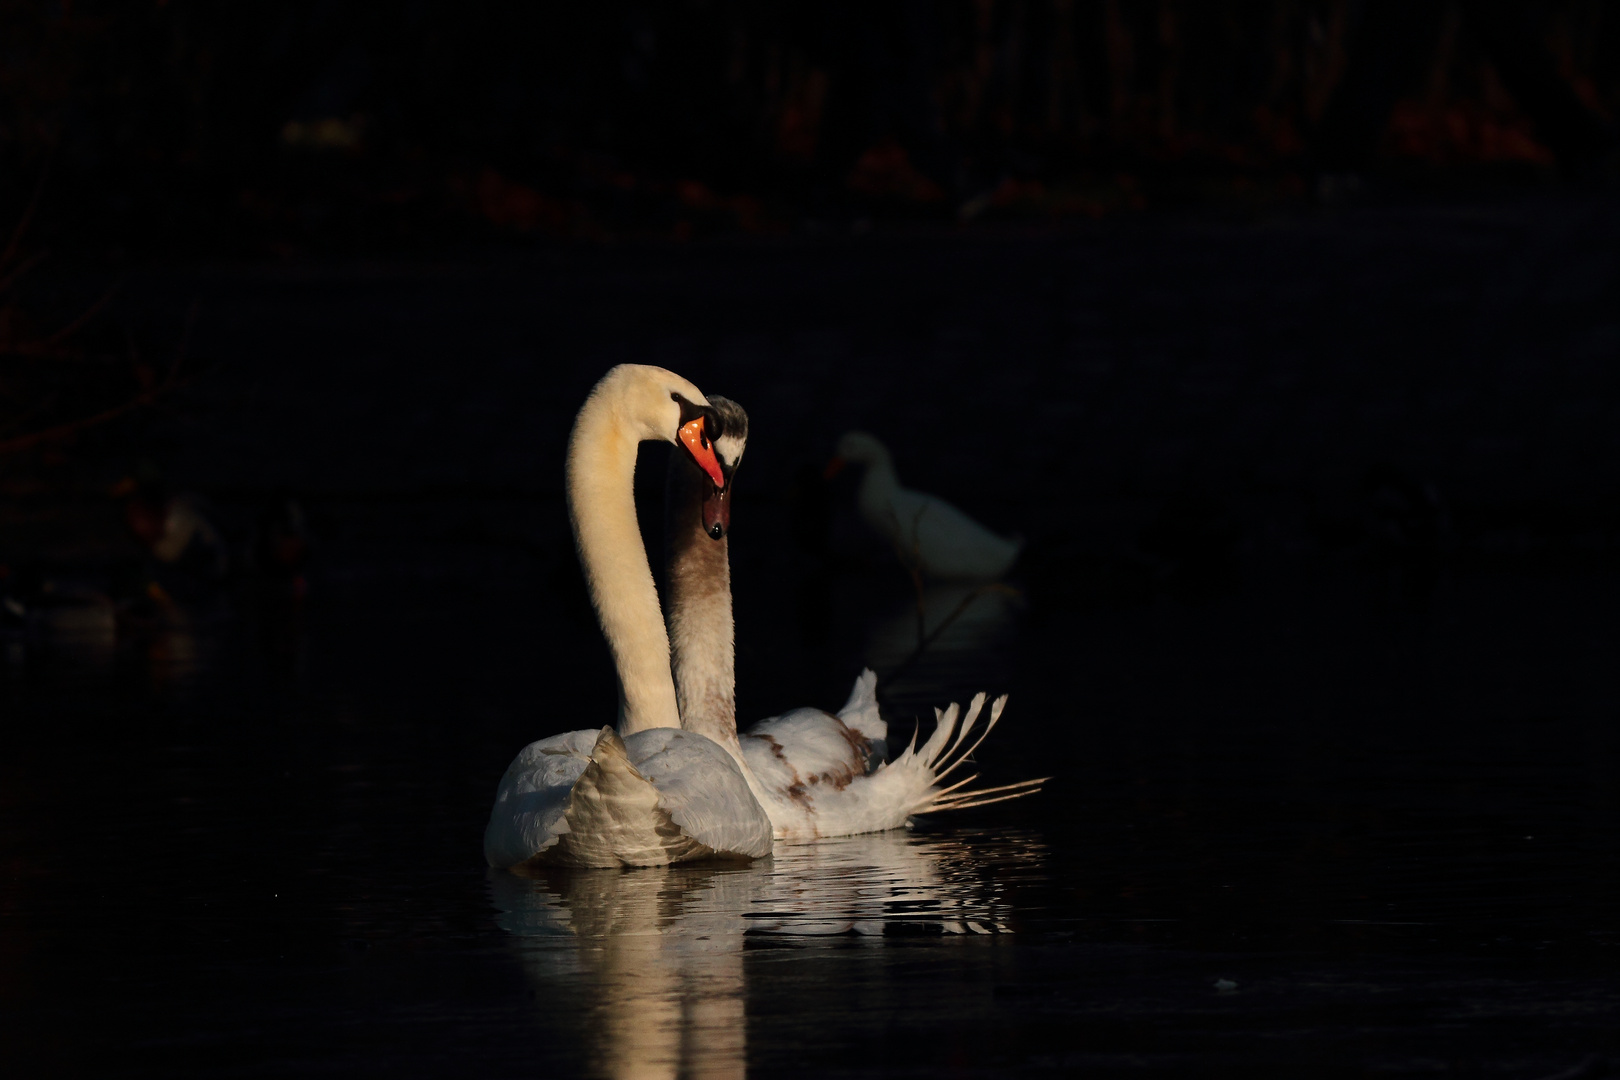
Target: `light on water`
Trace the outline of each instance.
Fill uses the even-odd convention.
[[[982,850],[964,838],[919,836],[903,830],[796,845],[778,844],[772,857],[747,866],[699,865],[619,870],[555,869],[532,879],[492,870],[487,877],[499,927],[509,934],[539,1008],[583,1009],[585,1049],[607,1076],[744,1075],[747,1051],[748,1001],[745,951],[749,938],[882,937],[886,935],[983,935],[1009,932],[1008,904],[986,862],[1017,859],[1025,875],[1038,874],[1044,848],[1036,836],[1021,834],[991,840]]]

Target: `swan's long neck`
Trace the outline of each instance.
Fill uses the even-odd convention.
[[[577,550],[602,630],[612,653],[620,685],[620,734],[627,735],[651,727],[680,727],[680,718],[671,675],[669,640],[661,617],[657,594],[638,527],[632,484],[640,435],[621,419],[619,404],[610,393],[593,393],[578,415],[569,443],[566,467],[567,497]]]
[[[715,740],[740,759],[735,708],[735,641],[727,539],[714,540],[705,534],[702,519],[703,485],[709,481],[698,469],[677,454],[671,456],[665,492],[665,534],[668,604],[667,616],[675,686],[682,726]]]

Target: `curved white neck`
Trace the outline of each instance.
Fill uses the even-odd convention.
[[[598,619],[614,659],[620,686],[619,732],[624,736],[651,727],[680,727],[680,719],[671,672],[669,643],[636,517],[633,482],[640,432],[631,431],[621,419],[619,404],[610,393],[593,393],[579,412],[570,440],[566,466],[566,490],[576,546]]]

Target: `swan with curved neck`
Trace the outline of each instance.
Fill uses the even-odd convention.
[[[936,714],[936,731],[920,750],[914,744],[893,761],[887,761],[887,726],[877,707],[874,674],[868,670],[859,677],[849,700],[837,715],[806,707],[759,722],[739,736],[735,708],[735,644],[728,547],[730,485],[746,444],[748,416],[736,403],[717,396],[709,398],[729,437],[715,443],[726,484],[717,490],[690,461],[672,455],[666,483],[666,559],[672,664],[683,728],[702,733],[727,749],[742,768],[747,784],[770,817],[775,839],[792,841],[873,832],[899,827],[913,814],[977,806],[1035,793],[1044,778],[994,788],[966,789],[972,777],[947,787],[943,784],[998,722],[1006,699],[996,698],[976,739],[970,737],[985,705],[985,694],[975,696],[964,715],[955,704]],[[724,495],[724,525],[716,530],[712,507]]]
[[[595,385],[578,415],[569,441],[566,469],[568,507],[580,561],[603,633],[614,659],[619,687],[618,732],[609,727],[569,732],[525,746],[503,776],[485,835],[485,855],[491,866],[514,869],[543,861],[599,866],[658,865],[711,856],[759,857],[770,852],[771,827],[734,756],[710,737],[681,729],[666,633],[635,515],[632,480],[640,441],[668,440],[716,492],[728,483],[715,454],[714,439],[723,433],[721,419],[696,387],[671,371],[649,366],[621,364]]]

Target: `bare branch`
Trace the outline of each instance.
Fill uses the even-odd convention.
[[[199,302],[194,298],[188,310],[181,336],[167,376],[160,385],[136,395],[123,403],[97,413],[45,429],[0,442],[0,457],[19,452],[75,434],[80,431],[105,423],[133,410],[155,403],[169,392],[185,384],[179,373],[186,355],[191,330],[199,310]]]
[[[182,384],[176,382],[167,382],[151,391],[142,393],[119,405],[98,413],[33,433],[0,442],[0,457],[32,448],[43,443],[54,441],[106,422],[128,412],[154,402],[165,393]]]
[[[0,269],[4,269],[16,256],[24,236],[31,223],[41,199],[50,171],[49,162],[41,170],[28,204],[13,230],[11,237],[4,251],[0,253]]]

